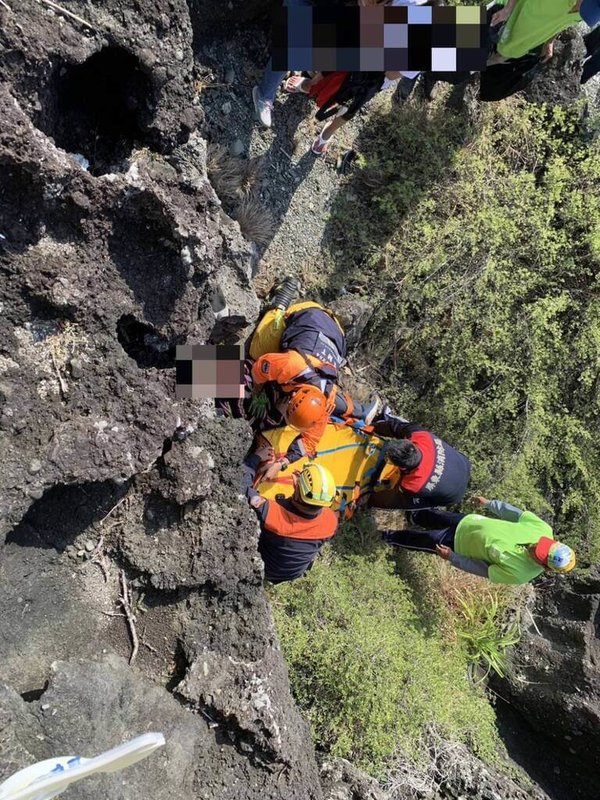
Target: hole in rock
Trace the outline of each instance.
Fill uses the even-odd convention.
[[[22,699],[27,703],[38,701],[42,696],[48,688],[49,683],[50,682],[46,681],[43,687],[38,689],[26,691],[21,693]]]
[[[185,293],[188,283],[186,271],[181,261],[179,248],[175,242],[174,230],[176,224],[167,218],[161,204],[155,197],[142,194],[133,198],[122,207],[115,210],[111,235],[109,239],[109,249],[110,255],[121,276],[131,290],[138,304],[143,307],[144,319],[156,326],[162,326],[171,318],[174,308]]]
[[[134,55],[119,47],[110,46],[102,49],[81,64],[70,64],[57,69],[50,85],[37,124],[47,134],[53,137],[55,144],[69,152],[81,154],[89,161],[91,174],[100,175],[113,170],[130,154],[135,143],[147,140],[146,125],[152,117],[155,106],[155,97],[149,76],[144,72],[139,61]]]
[[[111,480],[100,482],[69,485],[57,485],[47,490],[42,497],[31,506],[19,524],[7,535],[6,543],[27,547],[54,548],[61,553],[80,534],[102,518],[127,492],[129,483],[117,487]]]
[[[119,342],[127,354],[134,360],[140,368],[150,368],[165,369],[175,367],[176,345],[183,343],[183,337],[178,337],[173,341],[157,331],[153,326],[139,321],[133,315],[123,315],[117,323],[117,334]]]
[[[173,654],[173,671],[170,678],[165,687],[169,692],[174,693],[177,697],[176,689],[177,685],[185,678],[189,664],[183,645],[181,640],[177,640],[175,651]]]

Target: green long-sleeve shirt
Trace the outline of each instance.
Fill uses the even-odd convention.
[[[496,49],[503,57],[511,59],[520,57],[551,40],[562,31],[581,22],[580,13],[571,11],[576,4],[576,0],[517,0],[515,5],[506,23]]]
[[[534,579],[544,571],[544,567],[535,560],[527,551],[527,546],[538,542],[541,537],[553,538],[552,528],[532,512],[523,511],[500,501],[494,500],[489,503],[487,507],[496,518],[473,514],[466,515],[457,526],[454,542],[454,550],[459,556],[488,565],[487,576],[491,582],[506,584],[524,584]]]

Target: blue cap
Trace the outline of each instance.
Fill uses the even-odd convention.
[[[584,22],[591,28],[595,27],[600,21],[600,0],[583,0],[579,9],[579,13]]]

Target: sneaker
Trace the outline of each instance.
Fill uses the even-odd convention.
[[[385,405],[382,410],[381,414],[382,418],[392,418],[398,420],[403,423],[408,423],[409,421],[408,419],[402,416],[394,414],[393,411],[389,405]]]
[[[365,410],[364,421],[366,425],[370,425],[375,418],[379,410],[380,404],[379,398],[375,398],[375,400],[368,406],[366,406]]]
[[[269,100],[263,100],[260,95],[259,87],[254,85],[252,92],[253,101],[257,118],[264,127],[269,128],[272,126],[272,116],[273,102]]]

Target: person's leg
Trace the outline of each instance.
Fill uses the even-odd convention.
[[[584,41],[586,48],[587,55],[591,55],[597,51],[600,46],[600,26],[597,26],[587,34],[584,37]]]
[[[416,510],[410,511],[410,519],[412,524],[431,530],[444,528],[455,530],[458,525],[465,515],[460,513],[445,511],[433,508],[428,509]]]
[[[583,85],[591,78],[595,76],[600,70],[600,49],[597,52],[585,61],[580,83]]]
[[[258,85],[253,88],[252,94],[257,117],[265,127],[271,127],[271,113],[274,100],[279,86],[288,71],[274,71],[272,68],[272,59],[269,59],[261,80]],[[285,0],[284,5],[289,6],[311,6],[311,0]]]
[[[454,537],[452,531],[446,527],[441,529],[422,531],[407,529],[391,531],[384,531],[382,539],[388,543],[406,549],[425,552],[436,553],[436,545],[443,544],[452,547]]]
[[[317,155],[321,155],[326,153],[329,145],[334,134],[344,126],[347,121],[343,115],[339,117],[336,117],[325,125],[320,134],[315,140],[312,147],[312,152]]]

